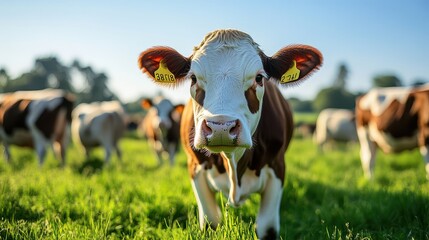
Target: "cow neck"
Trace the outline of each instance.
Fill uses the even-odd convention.
[[[241,176],[239,176],[239,172],[237,170],[238,160],[244,155],[245,149],[246,148],[239,148],[239,149],[235,151],[232,153],[226,153],[222,152],[220,155],[222,158],[225,166],[229,181],[230,186],[229,191],[229,201],[234,204],[238,204],[240,200],[239,178],[241,178]]]

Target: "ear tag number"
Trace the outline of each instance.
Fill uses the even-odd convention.
[[[285,83],[293,81],[299,79],[300,71],[296,66],[296,62],[297,61],[293,60],[293,65],[290,69],[286,71],[287,72],[283,75],[282,76],[280,80],[281,83]]]
[[[162,59],[159,64],[159,68],[154,72],[154,78],[156,82],[165,83],[175,83],[176,81],[174,74],[172,74],[163,61]]]

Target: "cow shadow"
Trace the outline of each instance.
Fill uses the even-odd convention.
[[[80,165],[75,166],[75,168],[76,172],[84,176],[90,176],[97,173],[101,172],[105,166],[104,162],[101,158],[97,157],[88,157],[90,158],[86,158]]]

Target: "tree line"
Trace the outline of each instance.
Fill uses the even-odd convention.
[[[13,79],[8,74],[5,68],[0,69],[0,93],[14,92],[21,90],[38,90],[48,88],[62,89],[75,94],[77,98],[77,103],[99,101],[119,100],[118,99],[117,95],[110,90],[108,86],[108,78],[106,74],[102,72],[97,72],[90,66],[83,65],[76,59],[71,65],[66,65],[62,63],[55,57],[44,57],[36,59],[33,67],[28,71]],[[83,84],[82,89],[76,89],[72,76],[73,71],[80,73],[83,79]]]

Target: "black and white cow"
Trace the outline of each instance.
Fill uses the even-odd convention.
[[[0,96],[0,139],[3,143],[5,151],[5,157],[9,162],[10,156],[9,145],[14,145],[22,147],[30,147],[36,150],[39,161],[39,166],[43,164],[46,153],[46,146],[51,145],[57,158],[61,159],[61,163],[64,167],[65,161],[65,152],[69,141],[70,133],[71,113],[73,108],[74,100],[73,96],[61,90],[49,89],[35,91],[21,91],[13,93],[4,94]]]

